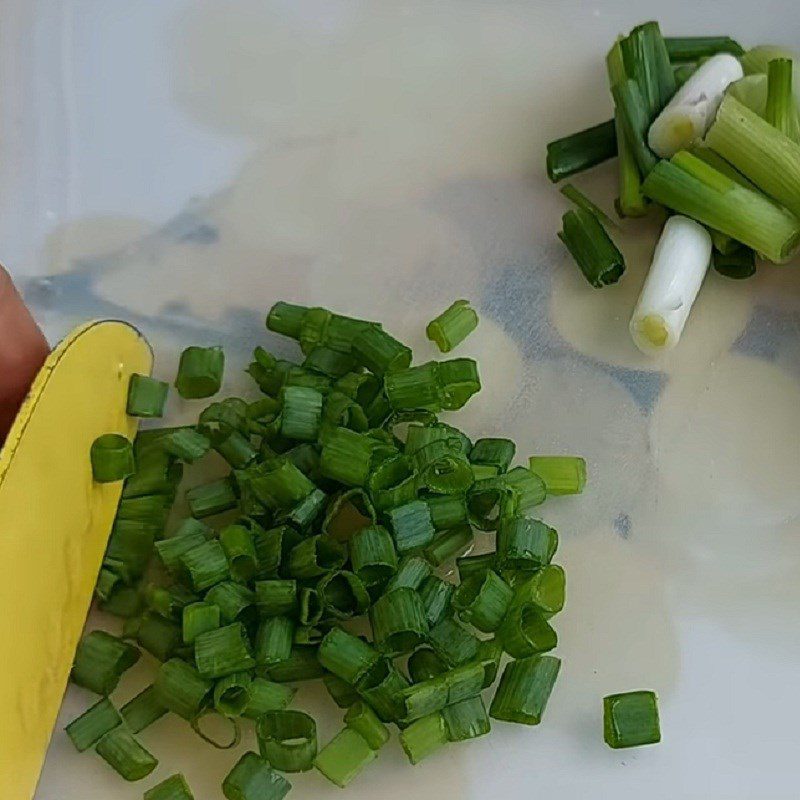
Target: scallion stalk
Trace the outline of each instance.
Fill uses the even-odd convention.
[[[146,418],[158,418],[162,416],[169,389],[168,384],[144,375],[133,373],[129,382],[126,413],[131,416]]]
[[[435,343],[441,352],[448,353],[460,344],[478,326],[478,315],[471,307],[468,300],[458,300],[428,324],[426,331],[427,338]]]
[[[227,800],[282,800],[292,788],[290,783],[278,773],[271,769],[268,761],[253,753],[248,751],[237,763],[225,779],[223,783],[223,793]]]
[[[770,61],[768,65],[768,85],[766,105],[764,118],[767,122],[796,143],[800,140],[800,128],[798,124],[797,106],[793,92],[793,62],[788,59],[783,58]]]
[[[206,348],[193,346],[187,348],[182,352],[175,384],[180,396],[185,399],[193,399],[210,397],[218,392],[221,386],[224,367],[224,354],[221,347],[212,347]]]
[[[556,182],[593,167],[615,156],[617,152],[617,142],[614,121],[610,120],[554,141],[547,144],[547,173],[550,180]]]
[[[490,716],[495,719],[530,725],[536,725],[540,723],[560,668],[560,660],[551,656],[533,656],[510,662],[506,667],[490,707]]]
[[[90,454],[93,477],[96,482],[105,483],[120,481],[135,473],[135,462],[132,444],[127,438],[119,434],[104,434],[95,439],[91,446]]]
[[[604,713],[604,737],[607,744],[614,749],[632,747],[661,742],[661,738],[657,699],[654,692],[642,690],[606,696],[603,701]]]
[[[123,726],[119,726],[108,733],[98,742],[96,749],[97,754],[122,777],[129,782],[133,782],[143,779],[155,770],[158,765],[158,760],[136,741],[132,734]]]
[[[303,712],[292,710],[269,711],[257,721],[256,732],[261,755],[271,766],[283,772],[302,772],[312,768],[317,752],[317,733],[316,724],[313,718]]]
[[[344,788],[371,762],[377,757],[377,753],[362,736],[359,732],[347,726],[342,730],[330,741],[324,747],[315,758],[314,765],[323,775],[340,788]]]
[[[179,774],[175,774],[144,793],[143,800],[194,800],[194,796],[191,792],[187,783],[183,775]]]
[[[595,289],[616,283],[624,273],[625,263],[622,255],[596,217],[581,208],[565,212],[562,218],[562,229],[558,236],[567,248],[586,279]]]

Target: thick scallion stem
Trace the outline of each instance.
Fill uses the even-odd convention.
[[[341,788],[345,788],[365,767],[377,757],[377,753],[362,736],[359,732],[347,726],[337,734],[319,753],[314,762],[314,767],[333,783]]]
[[[119,726],[104,736],[97,744],[96,751],[121,777],[130,782],[141,780],[154,771],[158,764],[157,759],[140,745],[129,731],[123,726]]]
[[[268,761],[253,753],[248,751],[237,763],[225,779],[223,783],[223,793],[227,800],[282,800],[291,789],[291,784],[278,773],[271,769]]]
[[[155,685],[151,685],[138,694],[120,709],[120,714],[128,729],[135,734],[145,729],[167,714],[168,710],[161,700]]]
[[[438,656],[451,666],[459,665],[474,659],[478,652],[479,640],[451,617],[447,617],[430,629],[428,636],[428,642]]]
[[[168,384],[144,375],[133,373],[129,382],[126,413],[131,416],[146,418],[158,418],[162,416],[169,389]]]
[[[377,525],[372,525],[364,528],[353,536],[350,541],[350,556],[353,569],[360,578],[367,583],[371,583],[383,581],[390,577],[397,569],[397,556],[392,538],[386,529]]]
[[[415,500],[401,506],[388,510],[387,515],[397,551],[401,553],[428,545],[433,540],[435,533],[429,508],[423,500]]]
[[[790,258],[800,240],[800,221],[788,211],[775,204],[759,193],[746,189],[701,160],[683,151],[669,161],[661,161],[643,183],[643,191],[656,202],[720,231],[745,244],[774,262],[781,263]]]
[[[98,694],[107,696],[113,692],[124,673],[138,662],[140,654],[138,649],[123,641],[103,631],[92,631],[81,640],[77,649],[71,675],[72,682]]]
[[[102,737],[118,726],[122,724],[123,720],[116,708],[107,698],[104,698],[66,726],[65,730],[68,736],[78,751],[83,752],[94,746]]]
[[[532,570],[540,568],[550,563],[558,546],[558,532],[541,521],[525,517],[508,517],[502,521],[498,530],[495,566],[499,570]]]
[[[490,707],[490,716],[495,719],[536,726],[540,722],[560,668],[560,660],[551,656],[534,656],[510,662],[506,667]]]
[[[272,616],[261,621],[256,634],[254,649],[254,655],[257,666],[268,668],[289,658],[292,650],[295,623],[293,619],[285,616]]]
[[[474,542],[474,535],[471,527],[467,524],[453,528],[438,535],[424,550],[425,556],[434,566],[439,566],[450,559],[462,555],[470,549]]]
[[[491,729],[490,720],[481,696],[476,697],[468,698],[448,706],[441,711],[445,724],[449,741],[453,742],[470,740],[489,733]]]
[[[132,444],[127,438],[119,434],[104,434],[95,439],[91,446],[90,455],[93,477],[96,482],[104,483],[120,481],[133,474],[136,470]]]
[[[370,609],[370,619],[375,640],[379,649],[387,655],[395,655],[411,651],[423,642],[428,632],[428,626],[422,601],[417,592],[407,587],[401,587],[379,598]]]
[[[189,664],[179,659],[172,659],[161,666],[154,685],[157,699],[168,710],[187,720],[192,720],[205,708],[210,698],[213,687],[212,683],[204,678]]]
[[[770,61],[768,65],[768,84],[766,106],[764,118],[770,124],[790,139],[796,143],[800,140],[800,126],[798,126],[798,113],[796,101],[793,92],[793,62],[789,59],[781,58]]]
[[[344,721],[347,726],[361,735],[370,747],[372,749],[377,751],[390,739],[389,731],[371,708],[363,701],[359,700],[350,706],[344,717]]]
[[[221,347],[212,347],[206,348],[193,346],[185,349],[181,355],[178,371],[175,381],[175,385],[180,396],[185,399],[194,399],[210,397],[220,390],[224,368],[224,354]]]
[[[556,182],[593,167],[615,156],[617,152],[617,142],[614,121],[610,120],[551,142],[547,146],[547,173],[550,180]]]
[[[300,772],[310,770],[317,754],[317,733],[316,724],[313,718],[303,712],[291,710],[269,711],[258,720],[256,730],[261,755],[275,768],[283,772]]]
[[[529,460],[529,469],[541,477],[545,484],[549,495],[560,495],[579,494],[583,492],[586,482],[586,463],[583,458],[575,456],[532,456]]]
[[[595,216],[580,208],[566,212],[562,218],[562,229],[559,233],[559,237],[567,248],[586,279],[595,289],[616,283],[624,273],[625,263],[622,255]]]
[[[603,701],[604,713],[604,737],[607,744],[615,749],[658,743],[661,738],[657,700],[655,692],[642,690],[606,696]]]
[[[179,558],[179,563],[188,575],[195,591],[202,592],[223,581],[230,577],[228,562],[223,549],[218,540],[210,540],[196,546],[182,554]]]
[[[457,589],[453,597],[453,606],[458,611],[461,618],[483,632],[494,632],[499,628],[513,597],[513,589],[494,571],[490,570],[484,575],[474,576],[461,584]]]
[[[241,716],[250,704],[252,679],[248,672],[230,674],[215,683],[213,694],[214,707],[220,715],[231,718]]]
[[[242,714],[244,718],[257,719],[268,711],[281,710],[290,704],[296,693],[296,689],[258,677],[251,680],[249,702]]]
[[[195,660],[199,674],[206,679],[218,679],[237,672],[243,672],[253,669],[256,665],[252,655],[249,640],[244,626],[239,622],[199,635],[195,641]]]
[[[435,343],[441,352],[448,353],[460,344],[478,326],[478,316],[467,300],[457,300],[447,309],[429,323],[426,329],[427,338]]]

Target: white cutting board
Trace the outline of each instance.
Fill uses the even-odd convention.
[[[98,0],[5,0],[0,46],[0,258],[11,268],[53,340],[88,317],[119,316],[139,326],[156,346],[158,375],[172,377],[178,351],[190,343],[223,343],[228,350],[228,390],[245,391],[241,369],[253,344],[283,347],[262,328],[263,311],[277,298],[320,304],[382,320],[426,357],[423,323],[457,297],[469,297],[481,312],[481,326],[461,352],[481,358],[485,390],[459,418],[474,435],[506,434],[518,440],[521,452],[583,452],[590,465],[590,484],[583,498],[550,501],[541,514],[561,532],[570,600],[558,623],[564,668],[540,728],[496,724],[491,737],[447,749],[415,769],[407,765],[395,741],[347,792],[353,800],[556,796],[565,800],[788,799],[797,797],[800,522],[800,276],[794,267],[768,268],[741,285],[710,275],[677,352],[661,363],[645,360],[629,343],[626,323],[654,242],[655,226],[621,237],[630,268],[619,286],[596,292],[583,281],[555,236],[565,204],[543,176],[545,142],[610,116],[602,56],[617,32],[654,17],[668,34],[732,34],[748,45],[769,41],[800,45],[800,6],[787,0],[760,3],[418,2]],[[199,800],[221,799],[220,782],[236,756],[207,749],[180,720],[164,719],[141,737],[162,763],[148,781],[126,786],[94,754],[77,755],[60,729],[92,699],[72,688],[54,738],[36,800],[131,800],[174,771],[184,771]],[[660,693],[664,743],[657,747],[613,752],[602,741],[602,695],[648,687]],[[299,699],[319,717],[323,741],[338,727],[338,714],[317,686]],[[577,181],[607,209],[613,196],[614,166],[608,165]],[[339,797],[341,792],[313,773],[296,779],[295,799]],[[114,697],[123,702],[147,680],[142,664]],[[175,403],[173,420],[198,412]]]

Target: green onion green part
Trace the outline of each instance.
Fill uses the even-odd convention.
[[[416,764],[432,754],[449,741],[444,719],[440,713],[434,713],[417,720],[400,732],[400,741],[404,751],[412,764]]]
[[[769,61],[768,66],[768,77],[766,107],[764,117],[767,122],[797,144],[799,136],[797,107],[793,91],[793,63],[790,59],[779,58]]]
[[[586,463],[584,459],[576,456],[532,456],[529,460],[529,469],[543,480],[549,495],[560,495],[579,494],[583,492],[586,482]]]
[[[593,215],[602,225],[613,228],[619,228],[618,224],[614,221],[580,190],[571,183],[561,185],[560,192],[577,207]]]
[[[226,479],[222,479],[201,485],[187,491],[186,498],[192,515],[196,518],[202,518],[218,514],[236,507],[237,499],[230,482]]]
[[[348,486],[364,486],[369,476],[373,452],[376,444],[375,440],[363,434],[343,428],[336,428],[325,437],[320,458],[320,470],[324,476]]]
[[[411,588],[401,587],[379,598],[370,609],[370,620],[376,645],[384,654],[393,655],[409,652],[423,642],[428,632],[428,626],[423,605],[418,593]]]
[[[224,551],[218,540],[210,540],[194,547],[181,555],[179,561],[181,568],[185,570],[195,591],[202,592],[229,578],[229,565]]]
[[[218,607],[208,602],[200,602],[188,605],[183,609],[182,622],[182,635],[183,643],[187,645],[193,645],[198,636],[221,627],[221,613]]]
[[[121,777],[130,782],[141,780],[153,772],[158,765],[157,759],[141,746],[124,726],[119,726],[104,736],[97,745],[96,751]]]
[[[615,749],[633,747],[661,742],[661,738],[657,698],[654,692],[641,690],[606,696],[603,701],[604,713],[604,739],[609,746]]]
[[[370,604],[370,597],[362,581],[353,572],[342,570],[329,573],[320,580],[317,589],[318,595],[323,607],[323,614],[338,619],[346,619],[359,616],[365,613]]]
[[[291,788],[291,784],[279,774],[270,768],[268,761],[249,751],[240,759],[225,779],[223,783],[223,794],[227,800],[282,800],[287,795]]]
[[[105,697],[64,728],[68,736],[78,751],[83,752],[91,748],[104,736],[118,726],[122,724],[123,720],[116,708],[106,697]]]
[[[341,788],[345,788],[365,767],[377,757],[377,753],[363,737],[360,733],[348,726],[342,730],[319,752],[314,761],[314,767],[333,783]]]
[[[140,657],[139,649],[103,631],[92,631],[81,639],[77,649],[71,675],[71,679],[73,683],[101,695],[108,696],[117,686],[123,674],[137,663]]]
[[[194,800],[194,796],[191,792],[184,776],[179,773],[170,777],[144,793],[143,800]]]
[[[387,515],[397,551],[401,553],[428,545],[433,540],[435,533],[429,508],[424,500],[415,500],[401,506],[387,510]]]
[[[441,714],[444,720],[448,738],[450,742],[464,741],[476,738],[489,733],[491,729],[489,717],[481,697],[475,696],[457,702],[442,709]]]
[[[159,698],[158,691],[152,684],[137,695],[120,709],[120,714],[128,730],[135,734],[140,732],[156,722],[166,714],[168,710]]]
[[[476,637],[451,617],[446,617],[429,630],[428,642],[436,654],[446,663],[450,666],[457,666],[474,659],[478,653],[479,641]]]
[[[460,581],[463,582],[469,577],[476,574],[484,574],[490,569],[495,569],[497,565],[496,553],[490,552],[481,554],[459,557],[456,562]]]
[[[403,558],[395,574],[386,585],[384,595],[400,588],[419,589],[423,583],[432,573],[432,567],[428,560],[419,556],[410,555]]]
[[[363,640],[337,627],[333,627],[322,640],[317,655],[320,664],[324,668],[349,684],[355,686],[379,660],[379,653],[369,644]]]
[[[160,661],[164,662],[171,658],[179,648],[182,642],[182,631],[180,625],[157,614],[146,613],[141,618],[137,633],[137,640],[140,646]]]
[[[321,393],[315,389],[298,386],[286,386],[283,391],[283,407],[281,417],[281,434],[287,438],[304,441],[316,441],[322,416],[323,397]]]
[[[353,536],[350,541],[350,558],[354,572],[365,583],[383,582],[392,576],[397,569],[398,561],[392,538],[386,529],[378,525],[372,525],[364,528]]]
[[[547,157],[546,164],[548,177],[553,183],[593,167],[617,155],[617,140],[613,119],[589,128],[551,142],[547,146]]]
[[[234,580],[245,583],[253,579],[258,569],[258,564],[252,531],[244,525],[231,525],[222,529],[219,535],[219,539],[228,561],[230,574]]]
[[[249,673],[235,673],[219,680],[214,686],[213,699],[215,709],[220,715],[231,718],[241,716],[250,704],[252,679]]]
[[[228,624],[245,618],[255,604],[255,596],[253,592],[242,584],[231,581],[227,581],[218,584],[211,588],[205,596],[205,601],[217,606],[220,610],[222,622]]]
[[[347,709],[357,702],[360,702],[358,693],[353,686],[332,673],[328,673],[323,676],[323,682],[329,694],[339,708]]]
[[[266,675],[273,681],[279,683],[285,683],[309,680],[320,678],[324,675],[324,669],[317,658],[317,648],[294,646],[290,657],[268,668]]]
[[[195,641],[195,660],[198,671],[203,678],[210,679],[220,678],[238,672],[248,671],[254,668],[256,664],[251,652],[249,640],[244,626],[239,622],[199,635]]]
[[[430,575],[418,589],[422,602],[426,619],[430,628],[434,627],[445,618],[449,611],[452,597],[456,586],[434,575]]]
[[[490,570],[484,575],[476,575],[461,583],[453,595],[453,607],[458,611],[461,618],[483,632],[494,632],[499,628],[506,614],[514,593],[510,586],[494,571]]]
[[[368,326],[353,340],[352,351],[357,362],[375,375],[381,377],[389,373],[409,368],[412,358],[412,353],[409,348],[378,327]]]
[[[409,674],[413,683],[419,683],[427,681],[447,671],[448,667],[436,653],[428,648],[421,648],[412,654],[409,658],[407,666]]]
[[[740,44],[728,36],[698,36],[694,37],[665,37],[666,50],[670,60],[673,64],[687,62],[695,62],[719,53],[728,53],[735,56],[743,55],[744,51]]]
[[[296,609],[298,601],[297,581],[288,579],[272,579],[268,580],[255,582],[254,586],[256,606],[260,616],[267,617],[280,616],[290,614]]]
[[[134,372],[130,377],[127,400],[126,413],[131,416],[146,418],[158,418],[162,417],[169,389],[168,384]]]
[[[478,326],[478,315],[472,308],[467,300],[457,300],[447,309],[429,323],[426,329],[427,338],[436,344],[440,352],[447,353],[451,351],[461,343]]]
[[[299,341],[304,318],[309,310],[307,307],[278,301],[270,310],[266,320],[266,327],[272,331]]]
[[[175,384],[180,396],[185,399],[196,399],[210,397],[218,392],[221,386],[224,367],[224,354],[222,348],[218,347],[205,348],[192,346],[187,348],[182,352]]]
[[[290,704],[296,693],[296,689],[279,683],[275,683],[260,677],[256,677],[251,680],[249,694],[249,702],[241,716],[250,719],[257,719],[269,711],[282,710]]]
[[[737,247],[731,254],[724,254],[715,250],[712,254],[712,263],[715,271],[727,278],[739,280],[751,277],[756,273],[756,259],[754,251],[746,247]]]
[[[254,653],[256,664],[260,667],[268,667],[286,660],[290,657],[292,649],[295,623],[291,618],[284,616],[272,616],[260,621],[256,635]]]
[[[503,649],[515,658],[526,658],[536,654],[546,652],[556,647],[557,643],[557,635],[555,630],[550,626],[542,612],[531,604],[521,603],[511,607],[498,632],[498,638],[502,643]]]
[[[261,755],[271,766],[283,772],[302,772],[312,768],[317,752],[317,735],[316,724],[313,718],[303,712],[292,710],[269,711],[256,722],[256,733]]]
[[[155,681],[154,686],[156,698],[165,708],[186,720],[192,720],[205,708],[210,699],[213,686],[211,682],[203,678],[194,667],[182,660],[176,658],[162,664]]]
[[[538,520],[520,516],[503,518],[498,530],[495,563],[498,570],[532,570],[549,565],[558,547],[558,535],[555,529]]]
[[[358,700],[349,707],[344,717],[344,721],[347,727],[359,733],[373,750],[379,750],[390,738],[389,730],[370,707],[364,701]]]
[[[599,288],[616,283],[624,273],[625,265],[622,255],[595,216],[579,208],[566,212],[562,218],[562,229],[558,236],[567,248],[584,276],[593,287]]]
[[[346,549],[340,544],[331,538],[320,534],[303,540],[290,552],[288,562],[288,572],[297,579],[314,578],[339,569],[343,566],[346,560]]]
[[[451,559],[464,554],[471,548],[474,542],[474,535],[472,529],[468,524],[464,524],[439,534],[424,550],[425,556],[431,564],[437,567]]]
[[[403,714],[402,693],[409,685],[408,680],[401,674],[390,660],[386,658],[381,658],[370,668],[358,682],[356,689],[383,722],[398,721]]]
[[[539,725],[560,668],[560,660],[556,657],[539,655],[510,662],[505,668],[490,708],[490,716],[495,719],[529,725]]]
[[[135,473],[135,464],[133,448],[131,442],[125,437],[119,434],[104,434],[95,439],[91,446],[90,457],[94,481],[102,483],[106,483],[120,481]]]

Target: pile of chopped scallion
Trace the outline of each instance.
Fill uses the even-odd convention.
[[[800,244],[800,114],[798,103],[800,74],[790,52],[764,45],[747,51],[728,36],[664,38],[657,22],[647,22],[614,43],[605,59],[615,116],[603,123],[550,143],[547,147],[547,171],[551,181],[557,182],[617,156],[620,187],[615,209],[620,217],[643,217],[656,205],[669,213],[649,274],[629,324],[634,343],[647,354],[658,354],[676,345],[710,264],[722,275],[742,280],[755,274],[757,256],[776,264],[790,260]],[[563,216],[561,238],[589,283],[597,289],[617,282],[625,272],[625,260],[607,231],[616,224],[576,187],[567,183],[561,191],[576,206]]]
[[[211,743],[224,749],[239,744],[242,726],[251,720],[259,747],[236,763],[222,786],[228,800],[279,800],[291,789],[283,774],[315,769],[343,788],[379,755],[393,723],[410,762],[416,763],[447,744],[488,734],[491,719],[538,725],[559,670],[560,659],[547,654],[558,642],[550,621],[564,604],[564,570],[552,562],[558,543],[557,531],[529,515],[549,496],[583,491],[587,471],[581,457],[537,455],[525,466],[514,466],[515,442],[500,438],[472,439],[436,415],[459,409],[481,388],[476,362],[466,357],[411,366],[412,351],[375,323],[279,302],[268,313],[267,328],[299,341],[303,362],[280,361],[258,346],[248,371],[263,394],[252,402],[234,396],[207,406],[194,426],[142,430],[133,444],[115,433],[98,438],[90,456],[96,481],[126,480],[96,591],[102,609],[125,620],[121,637],[97,630],[82,638],[73,664],[72,681],[104,698],[66,728],[78,751],[93,749],[127,781],[143,780],[158,764],[136,735],[169,712],[182,717],[197,734],[211,741],[202,723],[208,714],[230,721],[230,740]],[[209,397],[220,389],[225,360],[221,349],[190,347],[183,353],[175,385],[183,398]],[[341,732],[319,749],[314,718],[290,708],[298,682],[322,678],[334,702],[345,711]],[[185,468],[214,450],[231,465],[228,476],[186,491],[191,516],[164,532]],[[477,314],[461,300],[428,325],[428,336],[447,353],[478,325]],[[127,413],[141,417],[162,416],[168,384],[137,374],[130,383]],[[144,650],[154,658],[153,684],[119,709],[107,698]],[[193,797],[182,775],[175,775],[143,795],[148,800],[189,800]],[[503,673],[487,709],[482,695]],[[653,734],[634,721],[637,744]],[[476,531],[487,534],[475,555]],[[513,659],[501,670],[504,653]]]

